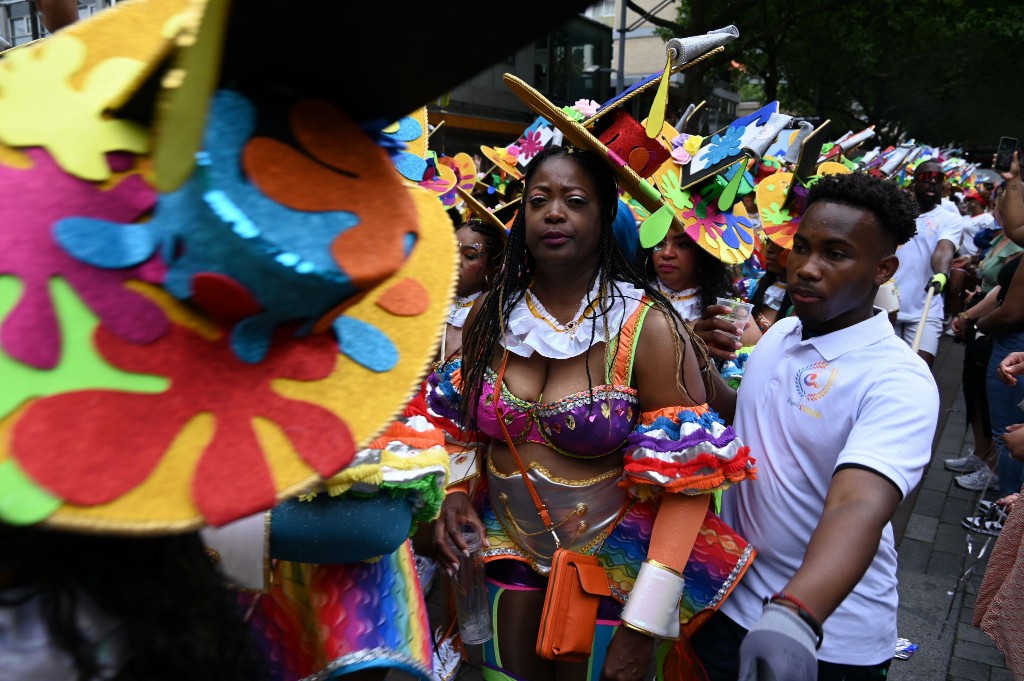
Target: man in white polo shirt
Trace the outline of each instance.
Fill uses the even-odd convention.
[[[938,413],[938,392],[928,367],[895,334],[886,314],[871,305],[877,289],[899,266],[894,250],[914,234],[916,207],[894,184],[861,174],[824,177],[809,190],[808,203],[788,261],[789,291],[796,315],[774,323],[751,355],[738,394],[712,372],[706,372],[716,391],[711,405],[730,422],[757,458],[758,480],[729,490],[724,496],[722,517],[757,549],[758,556],[729,599],[691,641],[712,681],[885,679],[894,648],[898,600],[894,541],[890,520],[901,500],[917,485],[928,462]],[[698,333],[719,326],[714,307],[698,325]]]
[[[899,268],[894,277],[899,297],[896,332],[907,344],[912,344],[918,331],[928,288],[934,291],[922,336],[918,354],[931,366],[937,351],[943,328],[944,312],[942,293],[955,251],[961,240],[963,225],[963,217],[944,209],[939,205],[945,174],[939,162],[927,160],[917,166],[911,186],[920,210],[916,222],[917,234],[898,250]]]

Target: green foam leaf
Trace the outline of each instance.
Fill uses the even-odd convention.
[[[639,232],[641,246],[645,248],[651,248],[661,242],[667,234],[671,226],[675,213],[670,206],[664,205],[642,223]]]
[[[738,191],[743,181],[743,169],[741,166],[737,171],[727,185],[721,194],[718,199],[718,209],[721,211],[728,211],[736,203]]]
[[[93,343],[93,334],[99,321],[63,279],[54,277],[49,285],[61,330],[61,358],[58,366],[48,370],[25,365],[0,352],[0,374],[3,378],[3,388],[0,392],[0,418],[8,415],[27,400],[75,390],[105,388],[144,393],[156,393],[165,391],[170,383],[162,377],[124,372],[107,363],[98,353]],[[22,286],[18,278],[6,275],[0,277],[0,319],[4,319],[14,307],[21,294]]]
[[[53,514],[61,506],[61,500],[48,493],[29,479],[13,460],[8,460],[0,463],[0,520],[12,525],[26,525],[38,523]]]

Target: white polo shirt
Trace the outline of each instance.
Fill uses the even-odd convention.
[[[738,394],[735,429],[757,459],[757,480],[732,488],[724,494],[722,517],[757,549],[758,556],[721,611],[748,630],[761,616],[764,598],[782,590],[800,567],[807,546],[823,511],[828,488],[837,467],[851,465],[873,470],[894,484],[905,497],[919,481],[928,462],[939,409],[938,389],[925,363],[896,336],[886,314],[877,309],[872,318],[842,330],[801,341],[802,322],[796,316],[777,321],[762,338],[748,362]],[[841,664],[876,665],[892,657],[896,637],[897,589],[897,558],[891,524],[886,526],[874,559],[863,578],[825,623],[820,660]]]
[[[955,248],[960,245],[963,226],[963,217],[937,206],[931,210],[918,216],[916,220],[917,234],[905,244],[899,247],[896,253],[900,264],[894,276],[899,297],[899,310],[897,316],[898,322],[919,322],[922,314],[926,295],[925,288],[934,274],[931,267],[931,257],[940,239],[949,240]],[[928,319],[944,319],[943,298],[939,295],[932,298]]]

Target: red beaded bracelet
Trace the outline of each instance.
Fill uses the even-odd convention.
[[[817,617],[797,598],[785,592],[779,592],[765,599],[765,603],[773,603],[779,601],[785,601],[796,607],[797,614],[811,629],[816,637],[816,648],[820,648],[823,641],[823,629],[821,624]]]

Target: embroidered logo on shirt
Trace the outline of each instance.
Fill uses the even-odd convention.
[[[838,373],[838,369],[830,366],[826,361],[819,361],[803,368],[798,371],[795,378],[798,401],[788,397],[789,404],[797,407],[803,412],[819,419],[822,417],[822,413],[810,405],[826,396],[836,380]]]

